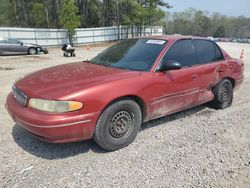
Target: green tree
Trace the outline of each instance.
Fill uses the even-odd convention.
[[[225,37],[225,27],[221,25],[221,26],[218,27],[213,34],[213,37],[222,38],[220,37]]]
[[[197,11],[195,15],[195,19],[194,17],[195,23],[195,27],[194,34],[198,36],[206,36],[210,33],[208,33],[210,26],[210,20],[207,16],[206,17],[202,11]]]
[[[118,26],[121,22],[121,24],[129,26],[133,26],[136,25],[138,30],[141,35],[143,26],[145,26],[152,25],[150,26],[159,25],[164,25],[163,19],[165,16],[165,12],[159,7],[163,7],[170,8],[170,6],[165,1],[159,0],[116,0],[117,10],[117,22],[115,22]],[[131,27],[132,29],[132,37],[133,35],[133,28],[135,27]]]
[[[72,38],[75,32],[75,29],[79,27],[80,25],[80,17],[78,14],[78,9],[76,5],[74,4],[73,0],[65,0],[63,6],[62,10],[60,13],[59,20],[60,18],[60,25],[64,28],[68,30],[68,35],[70,43],[71,44],[73,45],[73,41]]]
[[[189,9],[182,12],[173,13],[167,12],[165,20],[166,33],[171,34],[177,33],[182,34],[188,35],[211,36],[219,37],[236,38],[250,38],[250,19],[242,16],[238,17],[229,17],[216,12],[211,14],[205,11],[205,12],[193,9]]]
[[[81,27],[96,27],[100,25],[101,15],[101,9],[102,5],[103,5],[101,1],[97,0],[76,0],[76,3],[79,10],[79,12],[81,23]]]
[[[9,25],[8,12],[8,11],[10,8],[9,2],[7,1],[6,3],[5,0],[0,0],[0,26],[5,26]]]
[[[30,11],[30,16],[32,27],[45,27],[46,25],[46,16],[45,7],[43,3],[33,3],[32,6],[31,13]]]
[[[193,9],[189,9],[182,12],[173,13],[167,12],[165,10],[172,7],[164,0],[70,0],[71,4],[75,7],[65,15],[64,5],[69,3],[69,0],[0,0],[0,26],[21,27],[32,27],[65,28],[72,24],[65,24],[71,21],[69,19],[76,16],[80,16],[81,27],[117,26],[119,29],[119,25],[136,26],[139,31],[142,31],[143,26],[164,25],[168,34],[172,34],[176,33],[188,35],[213,36],[223,36],[231,38],[250,38],[250,18],[242,16],[238,17],[229,17],[216,12],[211,14],[206,11],[200,11]],[[78,20],[76,25],[73,29],[79,26]],[[65,16],[62,20],[63,14]]]

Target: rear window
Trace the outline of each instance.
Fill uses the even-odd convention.
[[[199,40],[195,39],[197,40],[193,40],[195,45],[198,57],[199,64],[204,64],[220,60],[224,59],[222,54],[220,50],[217,46],[217,45],[210,41],[206,40]]]

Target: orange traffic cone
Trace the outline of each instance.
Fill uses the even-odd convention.
[[[240,59],[243,60],[244,56],[244,50],[243,48],[240,55]]]

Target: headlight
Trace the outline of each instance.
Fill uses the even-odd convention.
[[[30,108],[31,107],[35,109],[47,112],[52,112],[56,113],[69,112],[78,110],[82,108],[83,106],[84,105],[80,102],[72,101],[62,101],[48,100],[32,98],[29,101]]]

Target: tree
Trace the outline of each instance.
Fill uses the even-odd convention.
[[[166,32],[169,34],[175,34],[175,33],[187,35],[210,36],[220,37],[235,38],[250,38],[250,18],[242,17],[243,16],[237,17],[230,17],[216,13],[209,14],[208,12],[199,11],[194,9],[189,9],[182,12],[177,12],[173,13],[167,12],[165,20]]]
[[[6,3],[5,0],[0,0],[0,26],[4,26],[9,25],[8,21],[9,23],[8,14],[8,10],[10,9],[9,5],[10,7],[8,0]]]
[[[31,16],[31,21],[32,27],[44,27],[46,24],[46,14],[44,4],[40,3],[34,3],[33,5],[32,3]]]
[[[115,19],[116,3],[115,0],[103,0],[102,13],[103,11],[103,21],[102,21],[104,26],[110,26],[114,24],[112,23],[116,20]]]
[[[142,33],[143,26],[148,26],[161,25],[165,26],[167,34],[172,34],[176,33],[188,35],[211,36],[222,36],[230,38],[250,38],[250,18],[242,16],[238,17],[229,17],[216,12],[211,14],[209,12],[192,9],[193,8],[180,12],[171,13],[164,10],[171,8],[167,0],[69,0],[0,0],[0,26],[19,27],[29,27],[66,28],[70,27],[66,23],[73,21],[68,20],[73,17],[76,23],[73,28],[84,27],[117,26],[118,34],[120,30],[118,25],[127,25],[128,27],[135,28],[132,25],[136,26],[140,33]],[[68,12],[62,9],[70,2],[74,8],[69,10]],[[73,35],[72,28],[69,36]],[[78,21],[80,17],[80,26]]]
[[[63,6],[62,10],[60,13],[60,25],[64,28],[68,30],[68,35],[70,43],[71,44],[73,45],[73,41],[72,38],[75,32],[75,29],[80,26],[80,17],[78,14],[78,9],[76,5],[74,4],[73,0],[65,0]]]
[[[96,27],[100,25],[101,15],[101,9],[102,5],[101,1],[97,0],[76,0],[76,3],[79,10],[79,12],[81,23],[81,27]]]
[[[127,25],[136,25],[140,27],[144,25],[159,24],[163,24],[162,22],[165,12],[160,8],[170,8],[169,4],[162,0],[72,0],[70,1],[76,5],[78,10],[77,15],[80,16],[81,27],[90,27],[109,26],[126,24]],[[67,0],[5,0],[0,0],[0,23],[8,26],[27,27],[36,27],[61,28],[62,26],[60,19],[63,9],[63,5],[69,1]],[[42,21],[36,17],[42,15],[43,15]]]
[[[208,34],[208,33],[210,26],[210,19],[206,16],[204,15],[202,11],[197,11],[195,15],[195,26],[194,35],[201,36],[207,36]]]
[[[218,27],[213,34],[213,37],[220,38],[225,37],[225,27],[221,25],[221,26]]]

